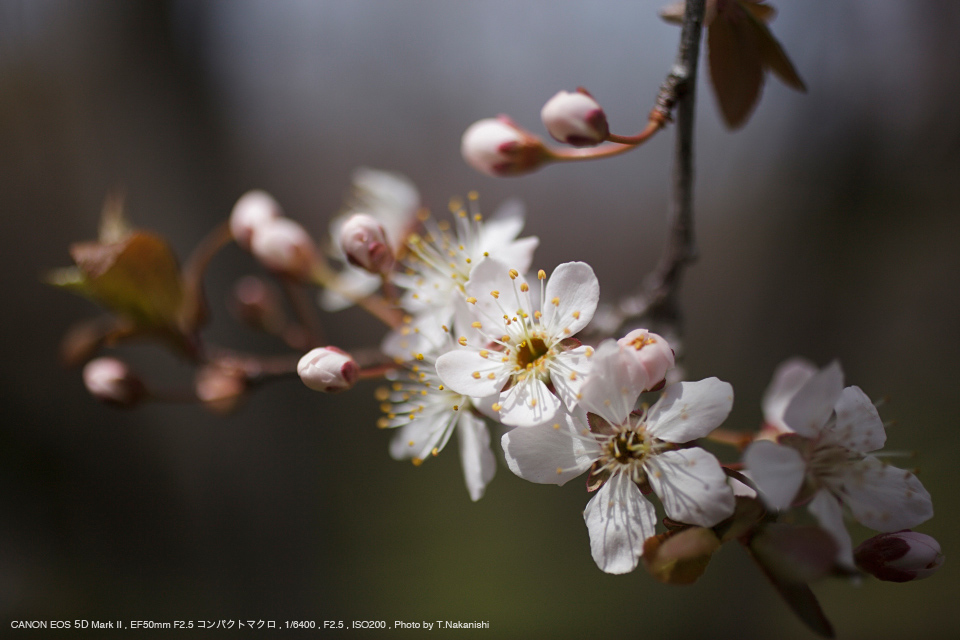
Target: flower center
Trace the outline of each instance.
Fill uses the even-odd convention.
[[[520,343],[516,349],[516,361],[518,370],[530,369],[538,366],[541,362],[543,358],[549,354],[549,349],[542,338],[534,337]]]

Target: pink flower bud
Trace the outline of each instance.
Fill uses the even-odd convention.
[[[521,128],[504,115],[497,118],[489,118],[475,122],[464,132],[461,143],[461,153],[466,162],[479,171],[492,176],[515,176],[534,171],[549,157],[549,153],[538,137]]]
[[[146,390],[141,380],[130,371],[126,364],[117,359],[106,357],[102,357],[90,361],[85,365],[82,375],[84,383],[90,394],[99,400],[116,406],[131,407],[139,403],[146,396]]]
[[[254,229],[281,216],[282,212],[278,203],[266,192],[259,190],[254,190],[246,193],[238,200],[233,209],[229,221],[229,225],[231,233],[238,245],[249,251]]]
[[[601,106],[583,88],[575,92],[560,91],[542,107],[541,118],[550,135],[557,140],[578,147],[594,146],[604,141],[609,134],[607,119]]]
[[[667,372],[675,366],[674,354],[670,346],[664,338],[645,329],[636,329],[617,341],[627,357],[630,374],[640,381],[646,381],[642,388],[650,390],[658,386],[665,378]]]
[[[883,533],[866,540],[854,552],[856,563],[860,568],[881,580],[896,582],[904,582],[925,578],[933,574],[946,561],[938,542],[930,536],[908,530],[891,533]]]
[[[393,267],[394,257],[382,225],[371,216],[366,214],[354,214],[344,222],[339,233],[339,242],[341,250],[351,264],[364,269],[374,274],[381,274],[386,273]]]
[[[307,279],[317,262],[317,252],[314,242],[301,225],[288,218],[276,218],[257,227],[251,242],[251,252],[267,269],[300,279]]]
[[[324,347],[314,349],[301,358],[297,368],[299,376],[305,385],[314,390],[331,393],[346,390],[352,387],[358,379],[360,371],[358,366],[350,355],[335,347]]]

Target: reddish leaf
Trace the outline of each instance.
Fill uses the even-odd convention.
[[[757,102],[764,78],[761,50],[756,31],[752,26],[752,20],[745,19],[746,13],[736,4],[729,4],[730,9],[718,14],[708,29],[708,48],[710,79],[723,117],[728,127],[735,129],[743,125]]]
[[[721,546],[717,536],[709,529],[698,527],[689,527],[684,529],[661,534],[647,539],[644,544],[642,559],[645,568],[658,581],[669,584],[692,584],[704,573],[712,556]]]

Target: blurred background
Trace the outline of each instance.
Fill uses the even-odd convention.
[[[657,261],[664,237],[673,143],[672,129],[632,154],[592,164],[554,166],[522,179],[496,180],[476,173],[459,158],[460,135],[472,121],[503,112],[540,135],[539,109],[557,90],[586,86],[604,106],[615,133],[639,131],[675,54],[679,30],[657,19],[658,2],[540,0],[469,3],[437,1],[0,1],[0,249],[4,296],[0,447],[0,625],[22,619],[486,620],[485,637],[813,637],[790,613],[741,550],[727,544],[696,586],[657,585],[644,571],[608,577],[594,566],[581,513],[588,499],[579,479],[560,489],[525,483],[501,466],[480,503],[469,502],[454,446],[419,468],[388,458],[389,434],[377,430],[373,382],[338,397],[311,392],[296,380],[266,387],[226,418],[193,406],[147,406],[130,411],[111,410],[87,396],[78,371],[58,366],[58,342],[71,323],[100,313],[88,302],[39,284],[45,270],[69,264],[69,243],[95,238],[101,204],[110,190],[123,189],[132,222],[165,235],[183,258],[249,188],[264,188],[320,240],[341,204],[355,166],[401,171],[418,184],[425,204],[442,213],[448,198],[477,188],[486,212],[511,195],[528,205],[526,232],[542,238],[534,268],[582,259],[594,266],[607,302],[632,290]],[[725,131],[703,74],[698,102],[696,220],[701,257],[684,282],[687,372],[692,380],[714,375],[735,385],[737,397],[728,427],[747,430],[760,424],[760,398],[777,363],[801,354],[821,365],[839,357],[850,383],[887,399],[888,449],[919,452],[900,466],[918,466],[938,515],[918,529],[939,539],[949,560],[936,576],[918,583],[818,584],[815,589],[840,638],[957,637],[955,551],[960,548],[957,406],[960,312],[960,4],[947,1],[809,0],[781,4],[772,27],[810,89],[803,96],[770,79],[752,120],[740,132]],[[279,354],[281,347],[231,320],[224,301],[237,277],[260,269],[232,246],[216,258],[206,281],[214,318],[206,336],[220,344]],[[324,319],[333,343],[348,349],[377,344],[384,330],[355,309]],[[188,376],[189,371],[157,347],[127,349],[139,367]],[[855,543],[871,534],[854,526]]]

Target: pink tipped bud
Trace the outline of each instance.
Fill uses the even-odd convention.
[[[541,118],[550,135],[557,140],[578,147],[594,146],[604,141],[610,133],[605,113],[597,101],[584,90],[580,89],[576,92],[560,91],[543,106],[541,113]]]
[[[637,380],[646,381],[642,388],[646,390],[654,389],[665,380],[666,373],[675,366],[675,360],[673,352],[670,346],[664,338],[645,329],[637,329],[632,331],[618,341],[626,355],[631,376],[635,376]]]
[[[230,232],[239,246],[249,251],[252,237],[256,228],[281,216],[282,212],[278,203],[266,192],[259,190],[254,190],[246,193],[238,200],[233,209],[229,221]]]
[[[891,533],[884,533],[870,538],[857,547],[854,554],[856,563],[860,568],[881,580],[896,582],[905,582],[925,578],[933,574],[946,561],[938,542],[930,536],[908,530]]]
[[[350,355],[334,347],[323,347],[314,349],[301,358],[297,368],[299,376],[305,385],[314,390],[331,393],[347,390],[355,384],[359,377],[359,367]]]
[[[146,391],[142,381],[131,372],[125,363],[113,358],[103,357],[89,361],[84,368],[82,376],[86,387],[90,394],[99,400],[109,404],[125,407],[131,407],[139,403],[146,396]]]
[[[314,242],[301,225],[288,218],[277,218],[258,227],[252,237],[251,252],[268,269],[299,279],[306,279],[311,273],[317,261],[317,252]]]
[[[394,257],[382,225],[370,215],[364,214],[353,214],[342,226],[339,233],[339,242],[341,250],[351,264],[364,269],[374,274],[385,274],[393,267]]]
[[[466,162],[479,171],[496,177],[521,175],[536,170],[548,159],[549,153],[539,138],[515,124],[506,115],[477,121],[464,132],[461,143],[461,153]]]

